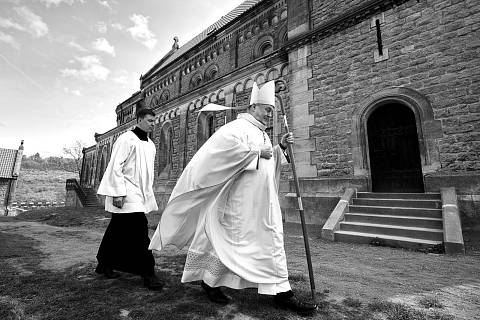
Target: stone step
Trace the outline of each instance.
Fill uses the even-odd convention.
[[[395,225],[377,224],[370,223],[350,222],[340,222],[340,231],[349,231],[382,235],[417,238],[420,239],[436,241],[443,241],[443,229],[436,229],[416,227],[400,226]]]
[[[442,241],[436,241],[421,239],[410,237],[406,237],[383,235],[369,233],[346,231],[339,230],[335,232],[335,241],[343,242],[356,243],[364,243],[368,244],[373,241],[380,242],[386,246],[406,248],[413,249],[420,249],[431,248],[437,246],[442,245]]]
[[[409,208],[381,206],[376,206],[354,205],[349,205],[349,211],[353,213],[363,213],[383,215],[411,216],[423,217],[436,218],[442,218],[442,209],[420,208]]]
[[[419,208],[431,208],[436,209],[441,208],[441,200],[428,200],[416,199],[412,200],[408,199],[381,199],[359,198],[354,198],[351,202],[355,205],[373,206],[392,207],[396,207]]]
[[[441,195],[438,193],[389,193],[369,192],[357,192],[357,198],[366,198],[395,199],[413,199],[434,200],[441,200]]]
[[[421,227],[426,228],[439,229],[443,229],[443,222],[441,218],[418,217],[414,216],[387,215],[372,214],[366,213],[356,213],[350,212],[345,214],[345,221],[348,222],[373,223],[382,224],[402,226]]]

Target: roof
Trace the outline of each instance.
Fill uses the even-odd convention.
[[[166,59],[161,59],[158,64],[149,70],[144,76],[145,77],[149,76],[154,73],[160,70],[184,54],[207,38],[211,33],[216,31],[220,29],[262,1],[263,0],[248,0],[245,1],[227,14],[223,16],[217,21],[177,50]]]
[[[0,148],[0,178],[12,178],[12,176],[15,164],[17,154],[18,150],[12,149],[6,149]]]

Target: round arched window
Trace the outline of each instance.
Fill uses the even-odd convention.
[[[272,52],[273,46],[272,47],[271,43],[267,42],[261,46],[260,51],[261,56],[264,56]]]
[[[273,51],[273,46],[274,42],[272,36],[267,35],[262,37],[255,43],[253,54],[255,59],[258,58],[262,57],[269,54]]]

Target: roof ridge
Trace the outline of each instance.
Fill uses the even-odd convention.
[[[223,16],[215,22],[209,26],[187,42],[167,58],[168,53],[157,62],[152,68],[148,70],[142,78],[149,76],[160,70],[179,57],[187,52],[196,45],[207,38],[208,35],[212,30],[221,28],[239,16],[259,3],[264,0],[246,0]]]

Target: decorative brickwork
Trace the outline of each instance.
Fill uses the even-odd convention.
[[[335,1],[280,0],[264,1],[252,0],[244,3],[179,49],[176,40],[170,52],[142,77],[139,91],[117,107],[117,127],[96,137],[97,144],[85,150],[82,185],[97,187],[105,158],[108,162],[112,146],[118,135],[135,126],[132,111],[142,107],[150,107],[157,113],[157,124],[152,138],[157,147],[154,189],[161,209],[166,203],[178,176],[208,136],[225,123],[236,118],[237,111],[220,112],[211,117],[199,114],[199,109],[211,102],[232,107],[247,107],[253,82],[262,83],[269,80],[277,81],[277,103],[285,106],[289,124],[295,136],[294,152],[308,221],[321,224],[331,211],[339,197],[348,187],[363,191],[372,190],[373,175],[383,169],[372,164],[372,157],[387,156],[385,151],[402,152],[402,146],[419,146],[412,155],[420,164],[417,178],[425,192],[437,192],[443,187],[455,187],[459,198],[459,206],[464,217],[478,217],[480,190],[480,48],[479,35],[480,5],[477,1],[349,0]],[[296,201],[292,196],[291,171],[286,167],[282,170],[281,203],[287,221],[295,220]],[[380,111],[397,106],[412,116],[409,125],[378,129]],[[281,118],[277,110],[269,133],[275,143],[284,131]],[[412,129],[417,140],[402,144],[397,135]],[[383,132],[389,135],[385,138],[373,132]],[[169,134],[162,135],[168,123]]]

